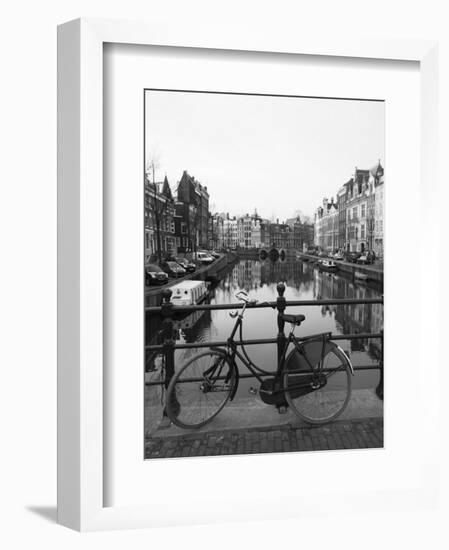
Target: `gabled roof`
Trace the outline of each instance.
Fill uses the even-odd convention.
[[[374,177],[380,177],[384,175],[384,169],[381,164],[380,159],[370,170],[371,175]]]
[[[354,178],[359,184],[363,182],[365,178],[366,181],[367,180],[370,172],[369,170],[362,169],[356,168],[355,171]]]
[[[285,223],[288,225],[293,225],[297,223],[301,223],[301,220],[299,215],[293,218],[289,218],[285,220]]]
[[[167,177],[166,175],[163,181],[155,182],[151,182],[147,177],[147,183],[148,187],[157,193],[157,194],[162,195],[171,200],[173,199],[173,197],[168,181]]]

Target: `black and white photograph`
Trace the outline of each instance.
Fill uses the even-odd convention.
[[[144,196],[144,297],[145,343],[143,372],[144,410],[144,455],[146,459],[372,448],[383,448],[384,363],[383,358],[383,310],[385,143],[385,102],[378,100],[228,93],[221,92],[144,89],[144,160],[142,185]]]

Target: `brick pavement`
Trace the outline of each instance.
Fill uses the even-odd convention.
[[[145,450],[145,458],[157,458],[247,454],[275,452],[304,451],[369,448],[383,448],[383,418],[367,418],[358,420],[343,420],[320,426],[302,426],[288,425],[268,427],[239,429],[233,429],[211,432],[190,433],[183,435],[159,437],[151,437],[146,441]]]

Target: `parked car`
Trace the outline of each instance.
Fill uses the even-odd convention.
[[[328,256],[328,254],[326,252],[322,251],[318,253],[318,257],[321,258],[327,258]]]
[[[196,252],[198,253],[203,253],[208,256],[214,261],[216,258],[210,251],[203,249],[201,249]]]
[[[186,274],[186,270],[179,264],[175,261],[169,260],[170,261],[165,261],[161,263],[161,267],[163,271],[171,277],[176,278],[184,276]]]
[[[207,253],[205,252],[200,251],[198,252],[193,254],[193,259],[203,264],[209,264],[213,262],[214,258]]]
[[[145,266],[145,285],[149,286],[152,285],[159,285],[167,283],[168,279],[168,275],[158,265],[154,264],[149,264]]]
[[[357,263],[360,264],[372,264],[374,261],[374,254],[369,251],[364,253],[357,259]]]
[[[358,258],[361,256],[361,253],[357,252],[347,252],[345,256],[345,260],[348,262],[353,263],[357,263]]]
[[[337,252],[333,255],[333,259],[336,260],[340,260],[340,261],[344,259],[343,254],[341,252]]]
[[[211,257],[212,256],[216,259],[218,259],[220,256],[220,254],[214,250],[210,252]]]
[[[195,263],[189,261],[187,258],[177,257],[173,260],[175,261],[185,269],[187,273],[191,273],[195,271],[196,267]]]

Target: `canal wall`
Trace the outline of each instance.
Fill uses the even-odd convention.
[[[347,262],[343,261],[333,260],[338,267],[340,271],[348,273],[353,277],[356,271],[367,275],[368,280],[381,284],[383,284],[383,269],[380,268],[374,265],[361,265]],[[297,257],[301,259],[307,258],[305,259],[315,262],[318,260],[317,256],[314,256],[302,253],[298,253]]]
[[[162,292],[166,289],[187,280],[201,280],[213,282],[218,282],[221,277],[221,272],[225,270],[228,266],[236,261],[240,257],[235,253],[229,252],[222,255],[211,264],[202,266],[193,273],[188,274],[181,278],[174,279],[170,279],[168,283],[160,287],[146,288],[145,291],[145,307],[151,307],[160,306],[162,302]]]
[[[235,252],[235,254],[238,258],[243,259],[248,259],[257,260],[259,259],[260,249],[254,248],[252,249],[242,249]]]

